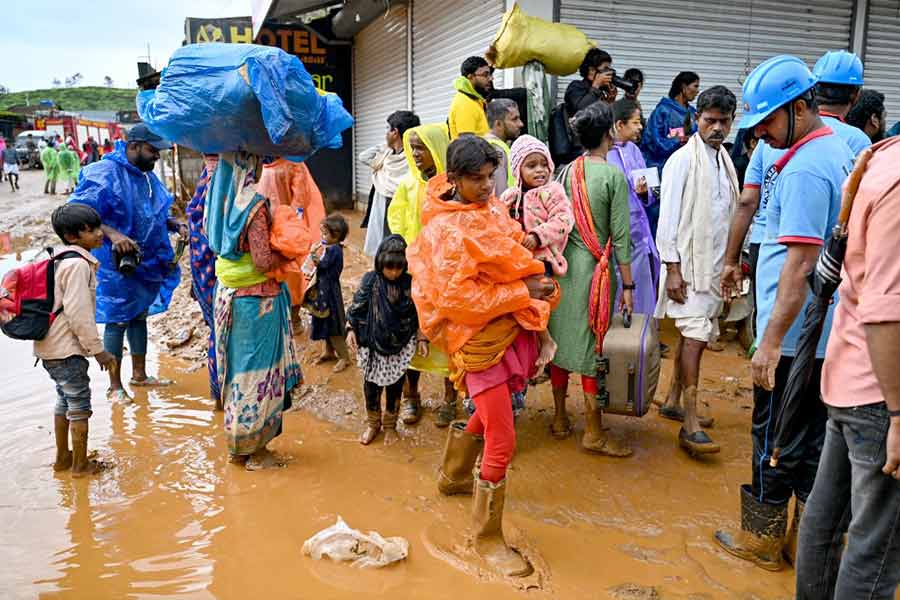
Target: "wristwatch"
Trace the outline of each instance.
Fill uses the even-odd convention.
[[[636,289],[636,285],[635,283],[629,284],[624,284],[623,282],[622,289],[625,290],[632,290],[632,291]]]

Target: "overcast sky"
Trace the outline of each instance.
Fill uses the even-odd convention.
[[[103,85],[104,77],[110,76],[117,87],[134,87],[137,74],[136,63],[146,55],[148,42],[154,67],[164,67],[171,53],[182,44],[185,17],[216,17],[249,16],[251,12],[251,0],[152,0],[148,1],[92,0],[81,2],[53,0],[0,0],[0,20],[3,24],[0,34],[0,83],[14,91],[50,88],[55,77],[61,81],[79,71],[83,76],[82,85]]]

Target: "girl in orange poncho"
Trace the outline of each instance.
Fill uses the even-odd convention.
[[[556,349],[546,330],[552,303],[559,299],[556,283],[543,276],[544,267],[522,244],[524,231],[493,195],[493,173],[499,162],[491,144],[474,135],[463,135],[449,146],[447,175],[437,175],[429,181],[422,216],[423,229],[408,251],[409,269],[413,277],[412,293],[419,315],[420,327],[427,338],[450,355],[451,378],[459,390],[470,394],[478,410],[466,423],[458,421],[451,424],[439,477],[439,490],[446,495],[474,492],[473,526],[475,551],[494,569],[506,576],[526,576],[534,570],[520,554],[506,545],[502,530],[506,470],[516,446],[510,393],[522,391],[540,366],[550,361]],[[483,442],[484,450],[478,480],[473,482],[472,471]]]

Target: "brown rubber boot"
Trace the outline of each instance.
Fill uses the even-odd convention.
[[[566,410],[566,404],[567,388],[552,388],[555,411],[553,420],[551,426],[551,433],[554,438],[560,440],[568,438],[572,432],[572,428]]]
[[[53,467],[53,471],[64,471],[70,469],[73,463],[73,452],[68,448],[69,438],[69,431],[70,425],[69,421],[65,415],[54,415],[54,429],[57,452],[55,461]]]
[[[478,457],[482,451],[484,443],[483,437],[474,435],[465,431],[466,421],[454,421],[449,428],[442,461],[438,476],[438,488],[441,494],[448,496],[461,494],[468,495],[473,494],[474,480],[473,471]]]
[[[384,445],[391,445],[400,440],[396,430],[397,428],[398,412],[392,412],[384,411],[382,414],[382,426],[384,433]]]
[[[503,513],[505,501],[506,479],[495,484],[478,478],[475,488],[473,503],[473,544],[475,552],[497,572],[508,577],[525,577],[533,573],[533,568],[523,556],[507,545],[502,528]]]
[[[420,419],[421,415],[420,402],[420,396],[404,395],[400,412],[400,417],[403,423],[407,425],[411,425],[417,423]]]
[[[783,567],[782,550],[784,545],[787,526],[788,503],[774,505],[758,502],[753,496],[749,485],[743,484],[741,490],[741,531],[734,533],[720,530],[715,533],[715,540],[724,550],[737,557],[749,561],[766,570],[779,572]]]
[[[368,445],[373,442],[381,430],[381,411],[367,411],[367,423],[366,428],[359,438],[360,443],[364,445]]]
[[[437,410],[435,414],[435,425],[439,428],[447,427],[456,419],[457,409],[457,393],[452,383],[448,378],[444,380],[445,387],[444,402]]]
[[[627,457],[632,455],[633,451],[622,443],[611,438],[602,431],[602,412],[597,408],[596,395],[585,393],[584,398],[585,422],[585,431],[582,441],[582,447],[587,451],[614,457]]]
[[[793,516],[786,538],[782,554],[785,561],[792,566],[796,566],[796,559],[798,543],[798,538],[800,522],[805,509],[805,503],[795,498],[795,503]]]

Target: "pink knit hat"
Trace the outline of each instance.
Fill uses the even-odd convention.
[[[548,147],[540,140],[532,136],[525,134],[517,138],[512,145],[510,151],[510,158],[512,171],[515,176],[517,186],[520,190],[522,186],[521,167],[527,157],[532,154],[537,153],[544,155],[547,161],[550,172],[551,179],[555,167]]]

